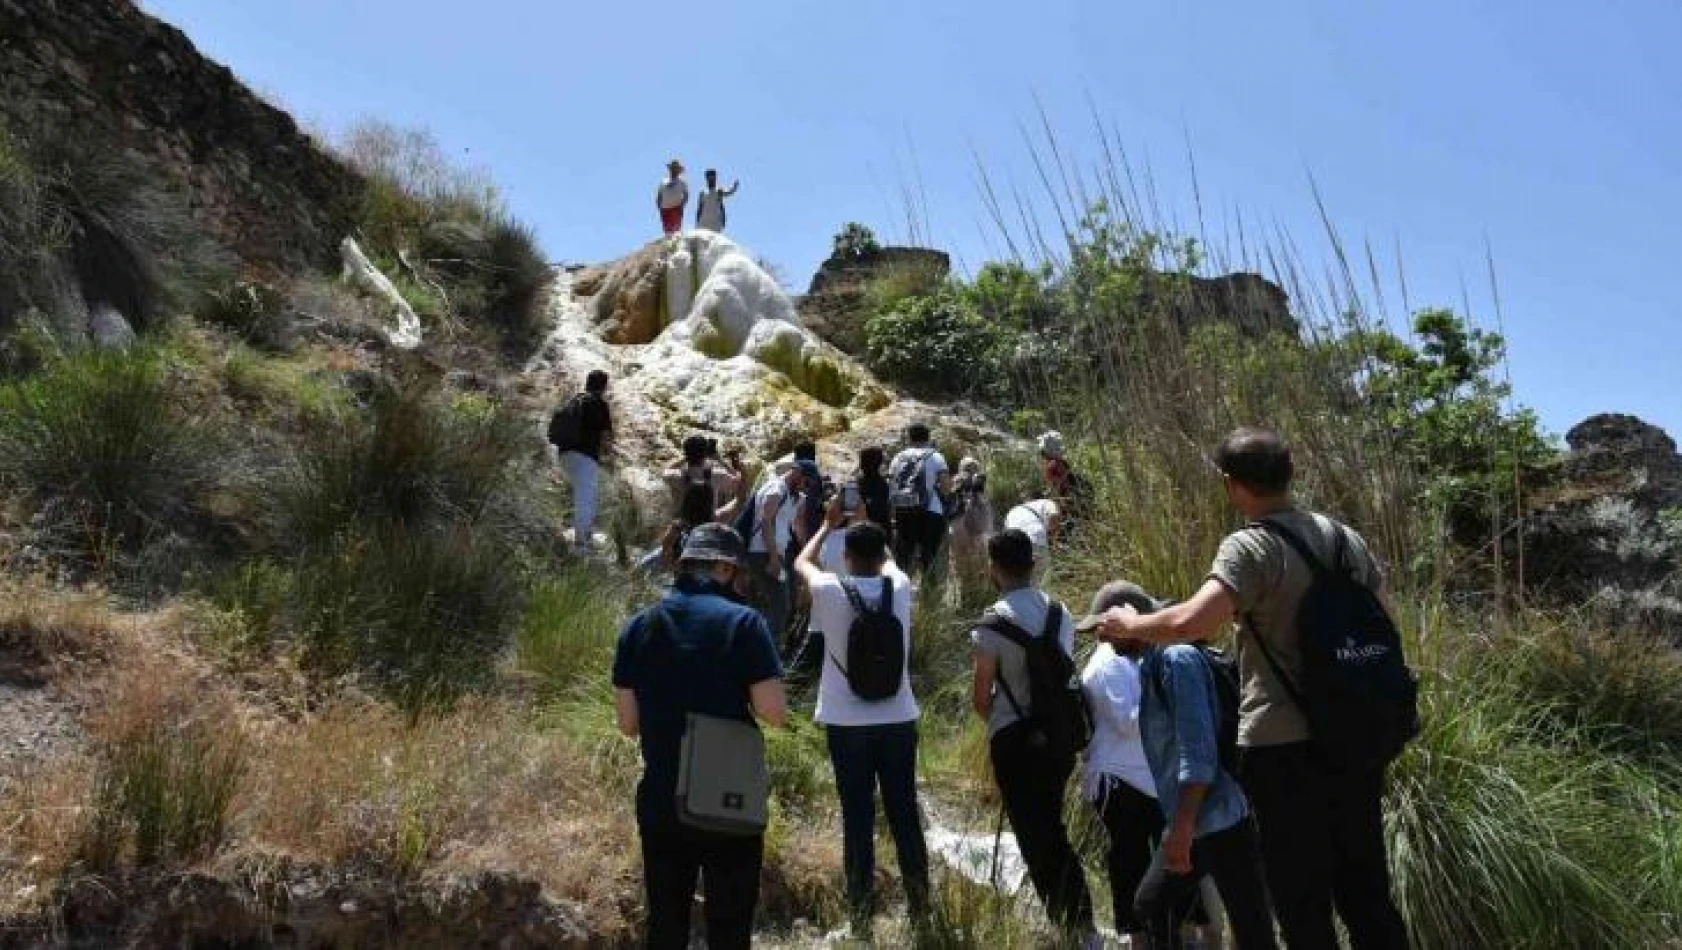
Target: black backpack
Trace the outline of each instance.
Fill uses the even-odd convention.
[[[582,439],[584,402],[586,397],[582,393],[574,396],[553,414],[548,429],[548,441],[562,452],[570,451],[578,447]]]
[[[1324,566],[1304,540],[1277,522],[1262,520],[1250,525],[1274,535],[1295,551],[1313,573],[1313,579],[1302,600],[1296,625],[1302,666],[1299,683],[1288,678],[1248,616],[1245,621],[1275,675],[1306,718],[1315,752],[1329,768],[1354,770],[1380,768],[1394,760],[1420,731],[1417,677],[1406,663],[1398,629],[1376,594],[1356,578],[1346,562],[1347,530],[1334,522],[1336,541],[1332,570]]]
[[[924,469],[935,450],[929,449],[919,456],[906,459],[894,472],[890,499],[893,508],[897,511],[926,509],[929,499],[927,480],[924,476]]]
[[[713,471],[710,464],[704,464],[698,476],[686,466],[684,470],[684,483],[678,509],[678,519],[688,527],[712,522],[715,518],[716,500],[713,483]]]
[[[1073,657],[1062,649],[1059,636],[1064,615],[1063,607],[1054,601],[1048,610],[1042,635],[1035,637],[1014,623],[989,611],[977,626],[996,632],[1024,650],[1030,695],[1030,707],[1025,711],[1002,676],[996,681],[1019,718],[1029,723],[1035,734],[1035,743],[1055,755],[1073,756],[1086,748],[1093,734],[1093,720]]]
[[[1198,644],[1193,647],[1198,650],[1210,673],[1217,702],[1218,720],[1216,724],[1216,735],[1219,764],[1230,776],[1237,776],[1241,689],[1238,666],[1235,658],[1220,650]],[[1157,687],[1165,702],[1171,702],[1171,694],[1161,678],[1161,667],[1158,667]]]
[[[873,611],[866,605],[857,587],[850,579],[840,578],[840,584],[855,614],[848,631],[847,664],[844,668],[832,653],[830,659],[845,677],[853,693],[863,700],[876,701],[891,699],[897,695],[902,684],[907,662],[904,628],[893,609],[893,581],[885,575],[880,578],[883,585],[880,608]]]

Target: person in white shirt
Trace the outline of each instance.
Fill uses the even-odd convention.
[[[719,232],[725,231],[727,216],[725,208],[725,199],[734,196],[739,187],[739,181],[734,181],[728,189],[720,189],[717,184],[717,171],[709,168],[705,173],[706,189],[697,200],[696,228]]]
[[[947,524],[945,500],[952,492],[952,477],[946,458],[931,444],[931,433],[926,425],[917,422],[907,428],[908,446],[896,455],[889,467],[890,498],[895,519],[893,542],[895,559],[910,573],[926,574],[933,566],[947,535]]]
[[[1056,502],[1048,498],[1041,497],[1027,501],[1012,508],[1005,516],[1004,528],[1020,530],[1028,536],[1033,544],[1035,556],[1035,568],[1034,581],[1036,585],[1043,583],[1049,564],[1050,551],[1057,538],[1061,526],[1062,512]]]
[[[660,215],[664,235],[672,235],[681,231],[685,209],[689,198],[688,186],[682,175],[685,168],[679,160],[673,159],[668,164],[668,177],[657,186],[656,205]]]
[[[1154,847],[1166,825],[1140,735],[1139,714],[1142,689],[1137,661],[1117,653],[1109,644],[1099,644],[1082,672],[1082,684],[1094,721],[1094,732],[1087,750],[1082,785],[1083,798],[1093,806],[1108,834],[1106,862],[1110,880],[1116,932],[1132,939],[1134,946],[1144,946],[1146,923],[1135,913],[1135,895],[1149,868]],[[1094,597],[1090,613],[1097,614],[1125,604],[1153,605],[1145,591],[1127,582],[1113,582],[1102,587]],[[1196,898],[1190,898],[1174,919],[1196,919]]]
[[[874,907],[874,843],[877,787],[894,842],[911,914],[919,917],[928,909],[928,861],[916,791],[917,721],[921,713],[912,694],[908,664],[911,653],[912,592],[910,579],[896,566],[889,552],[886,532],[879,526],[865,521],[846,528],[843,547],[844,575],[820,569],[818,556],[843,519],[843,500],[838,496],[829,502],[823,523],[796,560],[796,569],[811,591],[813,625],[824,633],[825,654],[814,719],[825,727],[842,813],[846,886],[856,938],[866,936]],[[866,687],[865,655],[849,647],[861,610],[890,615],[889,633],[897,626],[903,650],[880,655],[898,667],[898,672],[878,666],[868,672],[874,687]],[[880,697],[864,699],[859,692],[875,688]]]
[[[785,634],[791,605],[791,589],[782,552],[788,549],[794,538],[794,521],[799,511],[799,496],[820,478],[816,466],[802,461],[792,466],[779,476],[769,479],[757,492],[752,502],[753,511],[748,540],[748,566],[756,600],[775,636],[780,639]]]

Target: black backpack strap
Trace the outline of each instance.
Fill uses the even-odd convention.
[[[989,630],[1002,636],[1026,652],[1032,638],[1031,634],[1015,623],[990,610],[984,613],[976,628]],[[1029,717],[1015,697],[1006,679],[1001,675],[995,677],[995,681],[1019,719],[1025,720]]]
[[[849,577],[838,577],[838,581],[850,605],[856,614],[863,615],[869,611],[857,587]]]
[[[880,612],[891,615],[893,611],[893,597],[894,593],[892,580],[890,576],[881,574],[882,588],[882,595]]]
[[[1305,541],[1293,531],[1275,521],[1268,519],[1261,519],[1250,523],[1248,527],[1261,530],[1285,542],[1305,563],[1317,577],[1328,573],[1319,558]],[[1340,561],[1342,546],[1342,531],[1339,525],[1339,537],[1338,548]]]

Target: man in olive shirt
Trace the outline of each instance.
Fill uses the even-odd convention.
[[[1206,582],[1188,602],[1145,616],[1125,607],[1109,611],[1100,632],[1105,640],[1138,639],[1164,644],[1204,640],[1239,617],[1238,654],[1241,680],[1240,779],[1257,815],[1268,887],[1289,950],[1336,950],[1339,945],[1333,916],[1334,908],[1357,950],[1405,950],[1409,940],[1391,893],[1382,817],[1383,768],[1333,771],[1311,754],[1309,726],[1257,644],[1259,637],[1287,677],[1302,676],[1296,614],[1314,574],[1286,542],[1266,530],[1246,527],[1222,542]],[[1248,521],[1271,521],[1301,538],[1328,564],[1342,533],[1345,564],[1374,592],[1382,590],[1381,572],[1359,534],[1327,517],[1295,508],[1289,493],[1293,467],[1289,449],[1278,433],[1242,428],[1226,438],[1214,455],[1232,503]]]

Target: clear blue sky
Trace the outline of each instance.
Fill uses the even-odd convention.
[[[144,5],[306,121],[333,132],[364,116],[430,128],[449,151],[487,168],[557,260],[598,261],[630,251],[653,233],[652,191],[669,156],[743,180],[731,210],[731,233],[802,288],[840,222],[862,219],[888,239],[906,236],[903,184],[921,179],[930,238],[973,268],[993,246],[978,193],[974,155],[1000,180],[1035,186],[1020,132],[1042,103],[1082,162],[1095,162],[1088,100],[1114,125],[1133,157],[1150,160],[1168,214],[1194,220],[1186,142],[1194,154],[1205,207],[1286,229],[1317,268],[1326,248],[1307,181],[1311,171],[1343,236],[1401,254],[1412,304],[1469,302],[1477,320],[1495,322],[1485,248],[1493,250],[1517,393],[1557,433],[1596,410],[1634,411],[1682,436],[1677,360],[1682,357],[1682,285],[1677,221],[1682,220],[1682,5],[1675,1],[1431,0],[1386,4],[1317,0],[1264,4],[1234,0],[968,0],[774,0],[685,4],[607,0],[146,0]]]

